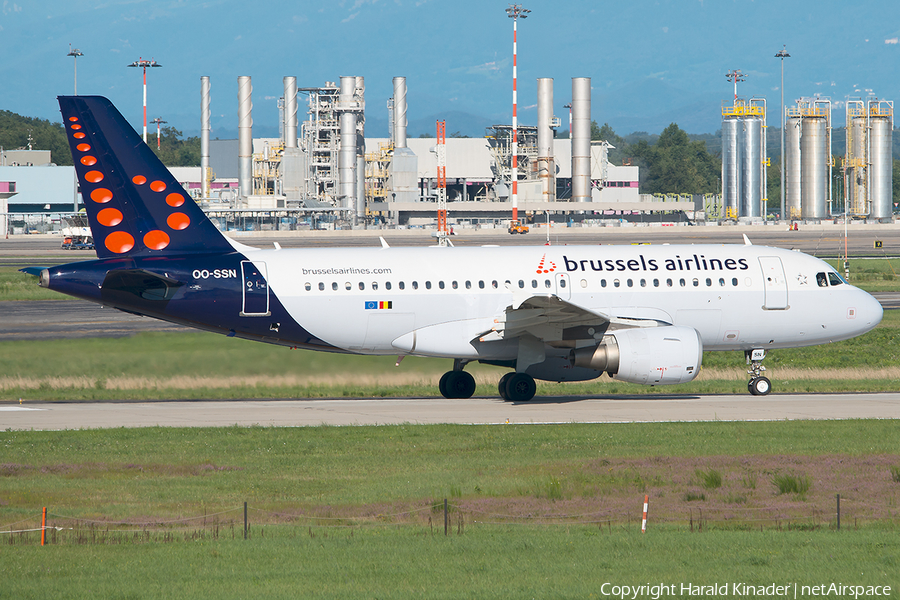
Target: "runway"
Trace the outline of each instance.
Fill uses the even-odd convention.
[[[0,404],[0,430],[51,430],[162,426],[175,427],[269,426],[290,427],[328,425],[336,426],[404,424],[506,424],[757,421],[846,419],[900,419],[900,393],[873,394],[843,394],[773,395],[765,397],[713,395],[708,396],[682,395],[589,398],[571,397],[539,398],[527,403],[511,404],[498,399],[479,397],[463,400],[432,398],[200,401]]]

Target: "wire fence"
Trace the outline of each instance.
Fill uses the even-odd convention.
[[[313,537],[318,530],[378,527],[418,526],[427,528],[433,534],[462,535],[467,527],[574,526],[596,527],[601,530],[626,529],[641,530],[642,504],[637,499],[632,508],[619,506],[595,511],[567,513],[552,504],[538,508],[508,507],[497,509],[458,499],[453,502],[446,499],[390,512],[359,508],[357,513],[345,508],[345,514],[336,514],[327,508],[297,511],[275,510],[244,505],[215,512],[182,517],[155,518],[144,516],[122,520],[68,515],[48,510],[45,521],[42,511],[24,515],[16,520],[0,525],[0,542],[8,545],[161,543],[209,539],[265,537],[267,528],[272,533],[289,531],[292,527]],[[729,507],[701,506],[691,502],[666,503],[662,498],[650,502],[648,529],[661,525],[680,527],[698,533],[708,529],[761,529],[796,530],[856,528],[861,524],[894,523],[900,518],[900,509],[890,501],[883,503],[843,498],[837,495],[829,506],[799,502],[793,506]]]

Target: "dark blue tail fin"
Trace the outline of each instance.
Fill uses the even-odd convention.
[[[109,100],[98,96],[60,96],[58,99],[98,256],[102,258],[121,256],[138,256],[191,252],[227,252],[234,249]]]

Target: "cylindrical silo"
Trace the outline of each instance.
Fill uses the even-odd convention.
[[[741,191],[738,212],[738,217],[752,217],[757,218],[761,216],[761,195],[762,183],[761,179],[762,149],[762,120],[757,117],[745,117],[741,122],[741,138],[740,142],[741,150],[740,162],[741,178]]]
[[[590,165],[591,151],[591,89],[590,78],[572,78],[572,131],[571,140],[572,162],[572,202],[589,202],[591,198]]]
[[[871,116],[869,129],[870,139],[870,200],[871,200],[869,217],[876,219],[890,219],[892,215],[892,121],[890,116],[885,115]]]
[[[862,110],[856,111],[848,107],[848,129],[847,156],[848,160],[847,179],[848,203],[849,214],[855,216],[867,216],[870,212],[868,202],[868,164],[867,141],[867,122]]]
[[[210,123],[211,119],[210,102],[210,80],[208,76],[202,76],[201,79],[201,197],[205,199],[209,197],[208,182],[209,167]]]
[[[238,84],[239,122],[238,126],[239,134],[239,186],[241,197],[252,196],[252,85],[250,76],[238,76]]]
[[[785,193],[785,207],[786,215],[782,218],[791,219],[801,219],[801,149],[800,145],[801,135],[800,117],[791,115],[787,119],[785,125],[785,171],[784,175]]]
[[[802,192],[801,211],[803,219],[823,219],[827,217],[828,163],[827,142],[827,123],[825,117],[808,116],[801,119],[801,188]]]
[[[537,155],[537,166],[538,176],[541,182],[542,194],[542,201],[549,202],[555,200],[555,174],[553,148],[553,131],[552,127],[553,111],[553,78],[537,78],[538,102]]]
[[[738,204],[741,186],[740,179],[740,161],[741,147],[739,143],[739,137],[741,129],[740,119],[736,117],[724,117],[722,125],[722,190],[724,214],[725,218],[736,218],[738,214]]]
[[[297,96],[297,86],[296,77],[289,76],[283,78],[284,90],[284,144],[285,148],[297,148],[298,109]]]

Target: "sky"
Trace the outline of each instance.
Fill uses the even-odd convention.
[[[139,132],[142,126],[142,70],[126,66],[140,58],[156,60],[162,67],[148,70],[148,119],[160,118],[186,135],[200,134],[200,76],[211,77],[212,137],[237,137],[237,77],[252,76],[254,137],[278,136],[277,99],[283,95],[283,76],[297,76],[298,87],[318,87],[347,75],[366,77],[366,137],[388,137],[388,104],[394,75],[408,78],[409,136],[434,132],[435,119],[446,119],[447,131],[482,136],[486,125],[511,123],[513,22],[505,12],[510,3],[493,0],[305,0],[289,2],[267,0],[0,0],[0,109],[59,122],[57,95],[73,94],[75,62],[68,54],[70,46],[84,53],[77,60],[78,93],[108,96]],[[636,131],[658,133],[673,121],[689,133],[715,133],[721,126],[721,107],[732,102],[733,88],[724,73],[739,68],[747,78],[737,89],[741,98],[766,97],[772,126],[778,126],[782,61],[774,56],[783,46],[792,57],[784,59],[785,103],[815,96],[830,98],[836,109],[833,123],[842,125],[845,100],[873,97],[900,102],[900,1],[892,0],[522,0],[529,16],[518,21],[518,122],[536,125],[536,78],[554,78],[554,112],[566,129],[572,77],[591,77],[593,119],[623,135]]]

